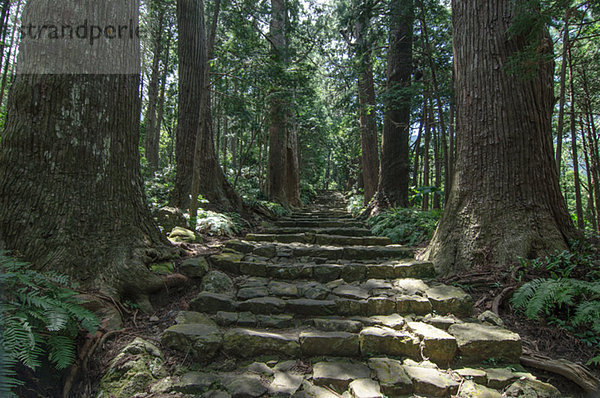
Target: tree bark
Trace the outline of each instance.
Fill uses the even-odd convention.
[[[564,119],[566,96],[566,80],[567,62],[569,43],[569,11],[567,11],[565,15],[565,22],[563,34],[563,46],[560,76],[559,107],[559,111],[557,133],[557,141],[555,158],[557,169],[560,177],[561,170],[562,154]]]
[[[405,207],[409,206],[408,193],[410,176],[409,155],[409,138],[411,122],[411,96],[409,92],[412,73],[412,48],[413,26],[414,17],[412,0],[393,0],[390,5],[390,41],[388,53],[387,78],[387,89],[388,101],[385,118],[382,142],[381,161],[378,186],[377,192],[371,206],[371,215],[376,214],[384,209],[398,206]]]
[[[21,8],[22,0],[18,0],[15,13],[14,20],[15,26],[11,33],[11,38],[9,44],[9,49],[4,65],[2,72],[2,80],[0,84],[0,108],[4,103],[5,92],[7,85],[8,73],[10,66],[11,62],[11,58],[13,51],[13,47],[15,44],[15,36],[17,31],[16,26],[17,21],[19,21],[20,17],[20,12]]]
[[[523,50],[529,44],[525,37],[507,32],[515,16],[514,3],[510,0],[497,0],[490,2],[473,2],[469,0],[454,0],[453,5],[453,35],[455,54],[457,109],[457,161],[454,181],[444,215],[424,257],[433,260],[438,271],[443,274],[455,273],[478,266],[495,266],[506,268],[520,257],[530,259],[567,249],[569,240],[577,236],[560,192],[557,169],[554,162],[551,123],[554,102],[553,91],[553,64],[541,56],[535,60],[535,69],[531,71],[532,78],[509,76],[504,67],[511,56]],[[537,49],[545,55],[552,55],[552,43],[545,28],[540,28],[535,37]]]
[[[205,33],[201,26],[200,21],[203,17],[203,1],[195,0],[177,0],[177,22],[179,31],[178,42],[179,82],[178,113],[178,122],[177,126],[175,155],[176,159],[176,178],[171,202],[173,206],[183,209],[189,209],[192,186],[193,174],[194,152],[198,130],[200,125],[201,93],[205,86],[205,73],[198,73],[198,68],[206,64],[206,43],[203,39]]]
[[[424,159],[423,164],[423,178],[422,182],[424,187],[430,187],[430,154],[429,156],[431,141],[431,124],[432,120],[430,106],[431,108],[431,103],[429,99],[428,95],[426,95],[425,108],[424,107],[425,126],[425,130],[424,151],[423,155]],[[427,211],[429,210],[429,194],[422,194],[422,210]]]
[[[9,95],[6,127],[0,146],[0,237],[3,248],[32,262],[40,269],[51,270],[66,274],[86,288],[100,290],[117,300],[126,299],[139,303],[145,311],[151,309],[147,295],[163,288],[163,281],[146,267],[148,263],[164,259],[173,254],[172,247],[153,222],[144,198],[138,151],[140,102],[139,97],[139,74],[17,74]],[[26,20],[43,20],[47,7],[56,7],[43,1],[29,0],[25,8]],[[38,62],[39,47],[32,47],[31,40],[21,41],[19,63]],[[114,15],[110,2],[94,2],[99,15]],[[61,12],[81,12],[79,2],[61,3]]]
[[[160,61],[162,56],[163,40],[163,32],[165,16],[165,7],[157,2],[153,2],[150,6],[156,14],[154,24],[156,25],[153,35],[154,39],[153,56],[153,60],[150,75],[150,80],[148,88],[148,103],[146,115],[145,154],[149,169],[153,172],[158,169],[159,155],[159,129],[156,129],[157,119],[157,106],[159,91]]]
[[[569,48],[568,52],[569,72],[570,96],[570,117],[571,143],[574,177],[574,184],[576,203],[576,207],[577,227],[582,231],[585,227],[585,223],[582,204],[579,169],[579,163],[577,143],[576,122],[575,97],[574,86],[574,77],[571,52]]]

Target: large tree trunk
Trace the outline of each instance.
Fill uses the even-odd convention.
[[[148,263],[162,259],[172,254],[172,248],[153,222],[144,198],[139,163],[139,74],[59,74],[49,71],[48,74],[17,74],[9,95],[7,124],[0,146],[0,236],[3,248],[32,262],[40,269],[57,271],[66,274],[86,288],[98,289],[117,300],[125,298],[140,303],[144,309],[151,309],[147,295],[163,288],[163,281],[146,267]],[[45,53],[31,40],[23,40],[19,52],[20,67],[27,69],[27,65],[38,65]],[[43,20],[46,11],[57,6],[50,2],[29,0],[24,12],[24,21]],[[93,6],[100,15],[115,15],[110,2],[96,2]],[[81,11],[79,2],[67,2],[60,11]],[[132,58],[129,62],[140,62],[133,54],[117,54],[114,59]],[[72,53],[75,63],[80,58]],[[88,62],[92,58],[80,57]],[[90,46],[88,52],[97,49]]]
[[[146,115],[145,154],[149,169],[154,172],[158,169],[159,155],[159,133],[160,129],[155,128],[158,122],[156,113],[159,91],[160,62],[162,54],[163,43],[163,39],[162,35],[164,26],[165,12],[165,6],[157,3],[150,3],[150,8],[156,8],[154,11],[156,20],[152,21],[156,25],[153,34],[154,39],[153,60],[150,74],[151,76],[148,88],[148,103]]]
[[[512,36],[507,31],[515,16],[514,3],[510,0],[497,0],[485,3],[466,0],[454,0],[453,5],[454,39],[456,78],[458,146],[455,176],[444,216],[424,256],[434,261],[437,270],[443,273],[452,273],[478,266],[491,265],[507,267],[519,257],[534,258],[567,248],[567,241],[576,235],[559,188],[557,171],[554,161],[551,128],[551,120],[554,102],[553,91],[553,64],[544,56],[552,53],[552,43],[544,28],[538,32],[535,45],[543,54],[535,61],[535,68],[530,70],[532,77],[509,76],[505,67],[509,58],[525,48],[528,43],[525,37],[518,35]]]
[[[203,11],[199,0],[177,0],[177,22],[179,31],[178,40],[179,80],[178,117],[175,154],[176,158],[176,179],[171,201],[173,205],[182,209],[189,209],[193,176],[194,153],[196,142],[196,138],[200,123],[200,113],[202,97],[199,93],[205,88],[205,73],[199,73],[198,68],[205,64],[206,44],[204,37],[205,33],[200,23],[200,19],[203,18]]]
[[[411,110],[411,96],[408,90],[411,82],[412,66],[412,36],[414,16],[412,0],[392,0],[390,7],[390,42],[388,55],[387,76],[387,94],[389,98],[388,106],[386,110],[382,143],[381,164],[379,174],[379,181],[377,193],[373,202],[371,214],[375,214],[386,208],[398,206],[406,207],[409,205],[408,192],[410,175],[409,160],[409,141]]]

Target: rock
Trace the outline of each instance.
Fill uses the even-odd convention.
[[[153,216],[156,221],[158,226],[162,227],[163,232],[166,231],[172,231],[176,227],[188,228],[188,223],[183,213],[180,209],[173,207],[163,207],[153,212]]]
[[[250,312],[240,312],[238,315],[237,325],[241,327],[256,327],[258,323],[258,321],[256,315]]]
[[[212,271],[207,274],[203,277],[201,284],[201,288],[203,291],[231,296],[233,296],[234,286],[231,278],[224,273],[219,271]]]
[[[385,279],[393,279],[395,276],[395,268],[393,264],[387,263],[382,264],[370,264],[366,265],[366,278]]]
[[[339,392],[345,391],[353,380],[366,378],[370,377],[370,369],[366,366],[362,364],[349,362],[350,361],[334,361],[330,362],[320,362],[313,365],[313,381],[315,385],[322,386],[330,386],[334,389]]]
[[[366,315],[368,306],[367,300],[356,300],[346,299],[340,298],[335,301],[337,307],[336,314],[339,315],[355,316],[358,315]]]
[[[259,297],[242,302],[238,303],[238,309],[242,311],[248,311],[253,313],[264,314],[278,314],[282,313],[285,307],[286,303],[282,299],[274,297]]]
[[[295,394],[300,387],[304,378],[303,376],[286,372],[281,372],[277,371],[279,372],[275,372],[275,376],[273,380],[268,388],[270,394],[275,395],[291,396]]]
[[[397,314],[393,314],[389,315],[383,315],[373,316],[369,318],[375,325],[379,325],[391,328],[397,330],[402,330],[406,323],[405,319],[401,316]]]
[[[393,281],[393,286],[405,295],[410,295],[408,296],[417,295],[423,295],[429,287],[426,283],[419,279],[404,278],[402,279],[397,279]]]
[[[519,359],[522,353],[521,342],[519,335],[508,330],[493,326],[483,324],[471,323],[454,324],[448,329],[449,333],[455,337],[458,345],[459,354],[465,362],[479,363],[485,360],[492,358],[505,361],[509,363],[519,363]]]
[[[504,323],[502,319],[496,314],[493,312],[488,310],[484,312],[477,317],[478,320],[492,324],[492,325],[500,327],[504,327]]]
[[[383,398],[379,384],[374,380],[364,378],[366,379],[359,379],[355,380],[350,383],[349,388],[350,393],[353,398]]]
[[[381,391],[387,396],[393,397],[411,393],[413,388],[411,379],[407,375],[401,362],[393,359],[383,358],[373,358],[369,360],[369,367],[375,372],[381,387]]]
[[[429,314],[432,310],[432,306],[430,302],[427,298],[420,296],[413,295],[411,296],[405,295],[401,295],[396,298],[396,309],[397,313],[404,315],[412,314],[421,315]]]
[[[348,282],[361,281],[365,279],[366,275],[366,267],[361,264],[348,264],[343,267],[340,277],[345,281]]]
[[[312,278],[312,266],[304,264],[268,264],[266,268],[266,272],[268,277],[276,279],[281,279],[292,280],[306,278],[304,279]]]
[[[220,390],[212,390],[206,392],[199,397],[204,398],[231,398],[231,395],[224,391]]]
[[[269,292],[266,287],[260,286],[262,287],[257,287],[239,288],[237,295],[238,300],[246,300],[255,298],[260,297],[264,297],[269,295]]]
[[[297,286],[289,283],[280,282],[276,281],[273,281],[269,283],[268,287],[270,294],[277,296],[284,297],[299,297],[299,292]]]
[[[334,332],[338,331],[342,332],[357,333],[362,329],[362,323],[357,321],[352,320],[340,319],[321,318],[313,319],[313,324],[316,329],[323,331],[330,332]]]
[[[191,301],[189,305],[192,310],[199,312],[210,313],[214,314],[220,311],[231,312],[236,308],[233,301],[230,297],[226,295],[207,292],[201,292],[196,298]]]
[[[272,258],[275,257],[276,253],[276,246],[274,245],[259,245],[254,249],[253,254],[264,257],[268,258]]]
[[[407,260],[402,260],[396,263],[395,268],[395,278],[407,278],[411,277],[416,278],[434,278],[436,275],[434,264],[431,262],[419,261],[412,259],[405,259]]]
[[[329,295],[330,291],[327,287],[319,283],[313,282],[315,283],[310,283],[302,285],[300,289],[300,294],[305,297],[312,300],[318,300],[325,299]]]
[[[181,376],[179,382],[175,384],[173,390],[179,392],[186,394],[201,394],[213,389],[220,384],[220,378],[213,374],[198,372],[188,372]]]
[[[493,390],[481,385],[477,384],[471,380],[465,380],[461,386],[459,394],[457,398],[501,398],[504,396],[497,391]]]
[[[248,277],[244,282],[239,285],[239,288],[251,288],[266,287],[269,282],[269,279],[263,277],[251,276],[253,277]]]
[[[239,274],[240,270],[240,262],[244,257],[244,253],[232,252],[225,252],[217,255],[213,255],[208,257],[209,262],[216,268],[222,271],[237,274]]]
[[[442,365],[447,365],[453,360],[457,350],[457,343],[455,338],[451,335],[440,329],[428,324],[420,322],[409,322],[406,328],[421,339],[422,351],[424,357],[428,358],[434,363]]]
[[[170,233],[168,237],[171,242],[176,243],[194,243],[202,241],[195,233],[194,231],[185,228],[179,227],[174,227]]]
[[[331,315],[335,314],[337,306],[335,301],[327,300],[296,299],[286,301],[286,312],[297,314],[318,316]]]
[[[301,332],[299,338],[301,351],[303,355],[308,357],[319,356],[346,356],[353,357],[359,355],[359,346],[358,335],[345,332]]]
[[[419,339],[405,331],[399,331],[385,327],[367,327],[360,332],[359,338],[361,355],[366,356],[376,355],[399,356],[405,356],[416,359],[420,359]]]
[[[237,252],[246,254],[251,253],[254,249],[254,245],[248,242],[239,240],[237,239],[232,239],[225,243],[225,247],[232,250]]]
[[[300,352],[299,340],[297,335],[287,333],[274,333],[255,331],[249,329],[237,328],[226,332],[224,336],[223,349],[226,353],[244,358],[251,358],[263,355],[278,355],[286,357],[291,357],[298,356]]]
[[[419,367],[405,366],[404,368],[406,373],[413,383],[415,393],[436,397],[445,397],[456,394],[458,390],[459,384],[446,375],[441,373],[436,369],[432,369]]]
[[[427,314],[422,321],[430,324],[440,329],[447,331],[449,327],[456,323],[461,323],[463,322],[453,316],[440,316],[431,314]]]
[[[293,327],[294,323],[294,317],[290,315],[284,315],[286,314],[278,315],[260,315],[260,314],[256,316],[259,325],[264,328],[268,328],[283,329]]]
[[[515,380],[520,378],[510,370],[503,368],[491,368],[489,369],[485,369],[487,382],[488,387],[500,390],[511,384]]]
[[[188,311],[179,311],[174,319],[177,324],[190,324],[194,323],[207,324],[212,324],[212,320],[206,315],[198,312]]]
[[[260,377],[260,376],[252,374],[244,374],[242,375],[237,375],[229,380],[225,385],[226,390],[231,394],[232,398],[254,398],[262,396],[267,390]]]
[[[463,290],[457,287],[443,285],[439,285],[426,290],[426,294],[434,309],[439,315],[453,314],[457,316],[467,317],[471,315],[472,311],[472,298]]]
[[[269,376],[275,375],[275,371],[268,366],[267,364],[259,362],[255,362],[248,366],[248,371]]]
[[[385,297],[372,297],[367,300],[367,315],[388,315],[396,312],[396,302],[393,298]]]
[[[181,273],[186,276],[190,278],[199,279],[203,277],[207,273],[209,269],[209,265],[205,257],[197,257],[193,258],[189,258],[185,260],[180,264],[178,268]]]
[[[457,374],[466,379],[472,380],[476,383],[485,385],[487,382],[486,372],[480,369],[464,368],[456,370]]]
[[[267,268],[267,264],[261,262],[239,261],[239,271],[241,274],[254,276],[261,277],[265,277],[268,273]]]
[[[537,380],[533,380],[526,378],[515,381],[506,391],[505,390],[503,397],[535,398],[557,398],[562,397],[561,392],[552,385]]]
[[[126,346],[111,362],[107,371],[101,379],[99,392],[97,398],[129,398],[135,395],[146,391],[148,386],[167,376],[164,366],[163,354],[156,346],[151,343],[140,338],[136,338],[133,342]]]
[[[320,264],[322,265],[317,265],[313,267],[313,274],[315,279],[320,282],[328,282],[333,281],[339,278],[343,267],[339,265],[335,264]]]
[[[216,315],[215,320],[218,325],[224,327],[233,326],[237,324],[239,315],[235,312],[230,312],[220,311],[216,313]]]
[[[158,381],[150,386],[150,390],[149,390],[151,394],[165,394],[173,392],[177,383],[179,382],[179,377],[171,377],[169,376]]]
[[[363,300],[361,299],[368,299],[369,295],[368,291],[357,286],[349,285],[341,285],[333,290],[332,293],[338,296],[346,298]]]
[[[339,398],[337,395],[326,389],[315,385],[305,379],[302,384],[303,391],[307,397],[314,398]]]
[[[172,262],[165,262],[161,263],[151,264],[150,267],[151,271],[157,274],[161,275],[165,275],[172,274],[174,271],[174,266]]]
[[[377,289],[384,289],[382,290],[392,289],[393,287],[392,283],[386,280],[378,279],[369,279],[364,283],[360,286],[364,289],[365,289],[370,292],[371,291]]]
[[[439,370],[439,366],[434,363],[427,360],[425,360],[418,362],[412,359],[408,358],[407,358],[403,360],[403,365],[406,366],[419,367],[431,369]]]
[[[205,323],[185,324],[179,324],[172,326],[164,331],[161,337],[161,341],[164,346],[173,349],[186,353],[189,352],[193,358],[199,361],[205,361],[214,357],[224,341],[221,332],[214,322],[210,321]]]

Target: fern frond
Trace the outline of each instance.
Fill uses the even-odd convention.
[[[49,359],[55,366],[59,370],[65,369],[73,363],[75,359],[75,349],[73,341],[71,338],[64,336],[54,334],[48,337],[47,343]]]

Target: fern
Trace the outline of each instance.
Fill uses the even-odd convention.
[[[75,359],[75,339],[81,327],[93,333],[98,328],[98,321],[93,313],[82,307],[76,292],[69,288],[69,277],[55,273],[41,273],[31,269],[30,264],[24,263],[0,253],[0,283],[3,289],[0,293],[0,324],[2,328],[0,335],[0,392],[2,396],[21,383],[15,379],[14,367],[18,362],[34,371],[40,367],[45,356],[59,370],[66,369]]]

